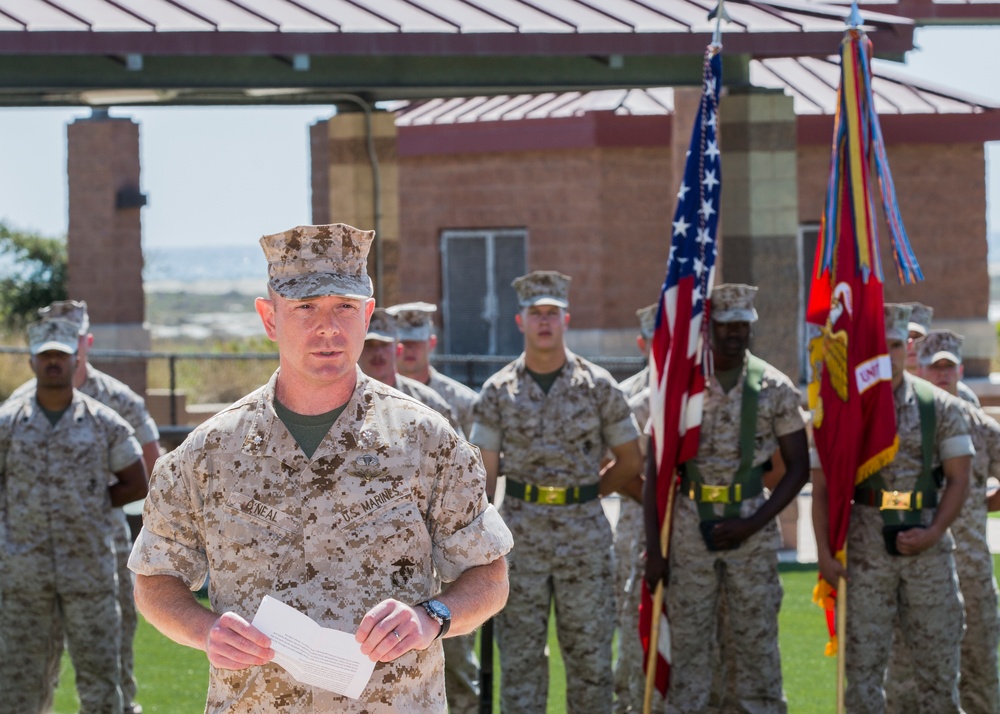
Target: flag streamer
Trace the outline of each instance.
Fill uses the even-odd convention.
[[[831,166],[807,312],[810,380],[808,390],[815,444],[826,480],[829,503],[829,550],[844,564],[848,521],[855,486],[892,461],[898,448],[889,362],[884,330],[883,272],[880,262],[872,184],[872,166],[878,182],[890,234],[897,275],[901,282],[915,282],[923,277],[902,223],[871,88],[871,42],[857,26],[849,28],[841,45],[841,79],[831,155]],[[833,612],[837,594],[821,577],[813,600],[826,610],[831,639],[827,654],[837,654]]]
[[[872,43],[861,30],[850,29],[841,47],[841,85],[839,90],[829,179],[818,250],[822,255],[816,266],[822,271],[832,271],[845,191],[852,207],[850,218],[856,225],[857,260],[861,271],[873,273],[879,281],[884,280],[879,258],[877,229],[874,219],[874,200],[870,184],[870,166],[874,164],[890,236],[893,255],[899,281],[908,284],[923,280],[923,275],[911,246],[901,217],[872,90],[870,63]]]

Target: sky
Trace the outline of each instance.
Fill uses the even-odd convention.
[[[248,245],[263,235],[310,222],[309,125],[332,114],[330,106],[278,108],[111,108],[110,116],[129,117],[140,123],[142,189],[150,200],[142,212],[144,248],[154,251],[171,247]],[[90,114],[87,108],[0,110],[0,219],[14,228],[53,236],[67,233],[66,124]],[[908,53],[905,65],[886,63],[915,76],[1000,103],[1000,34],[1000,27],[992,28],[924,28],[916,31],[917,50]],[[987,145],[987,230],[1000,233],[1000,141]]]

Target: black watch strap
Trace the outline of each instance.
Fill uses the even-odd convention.
[[[438,622],[440,629],[435,639],[440,639],[446,635],[451,625],[451,612],[444,603],[434,599],[419,603],[431,618]]]

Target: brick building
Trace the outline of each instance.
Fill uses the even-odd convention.
[[[520,350],[510,278],[532,269],[557,269],[573,276],[571,345],[585,355],[634,355],[635,309],[655,301],[663,277],[680,166],[690,133],[684,108],[697,101],[697,90],[667,88],[427,101],[395,107],[397,138],[393,153],[380,156],[393,172],[399,207],[393,206],[396,231],[385,254],[391,278],[385,301],[431,300],[442,304],[440,326],[444,352],[510,354]],[[722,99],[723,199],[719,280],[757,283],[772,298],[764,301],[755,349],[790,374],[799,374],[803,308],[829,169],[837,63],[809,58],[750,62],[754,89],[730,93]],[[1000,113],[978,101],[926,87],[881,71],[875,81],[875,93],[903,217],[926,281],[913,287],[898,285],[884,227],[880,227],[887,300],[918,300],[936,307],[936,323],[966,335],[967,375],[986,375],[997,339],[987,319],[988,301],[984,141],[1000,138]],[[335,194],[327,182],[341,170],[317,142],[332,131],[336,118],[313,127],[314,219],[325,221],[324,198]],[[794,225],[773,239],[758,224],[790,217]],[[745,134],[756,131],[751,152]],[[726,118],[738,114],[727,133]],[[750,111],[732,108],[750,102]]]

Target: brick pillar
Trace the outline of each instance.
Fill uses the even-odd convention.
[[[716,282],[739,282],[759,286],[756,303],[760,319],[754,327],[752,351],[774,365],[797,383],[800,377],[800,321],[799,308],[800,262],[798,256],[796,121],[792,100],[780,91],[738,87],[722,98],[720,104],[722,167],[721,252],[725,258],[724,268],[717,274]]]
[[[318,122],[310,128],[312,173],[312,214],[314,223],[346,223],[362,229],[376,229],[377,235],[369,256],[368,269],[375,285],[375,292],[380,304],[389,305],[399,302],[400,284],[398,271],[399,243],[399,223],[397,130],[392,112],[374,111],[371,116],[371,128],[377,160],[381,221],[376,227],[376,206],[373,169],[368,150],[368,130],[365,115],[360,112],[340,112],[328,120]],[[378,284],[378,267],[381,259],[382,286]]]
[[[150,346],[149,332],[143,327],[144,315],[140,208],[146,201],[140,189],[139,126],[129,119],[109,118],[105,112],[95,110],[90,118],[78,120],[68,125],[69,228],[68,233],[68,291],[70,298],[87,301],[95,349],[149,350]],[[147,386],[145,360],[102,361],[91,359],[93,365],[123,381],[140,394],[144,394]]]

